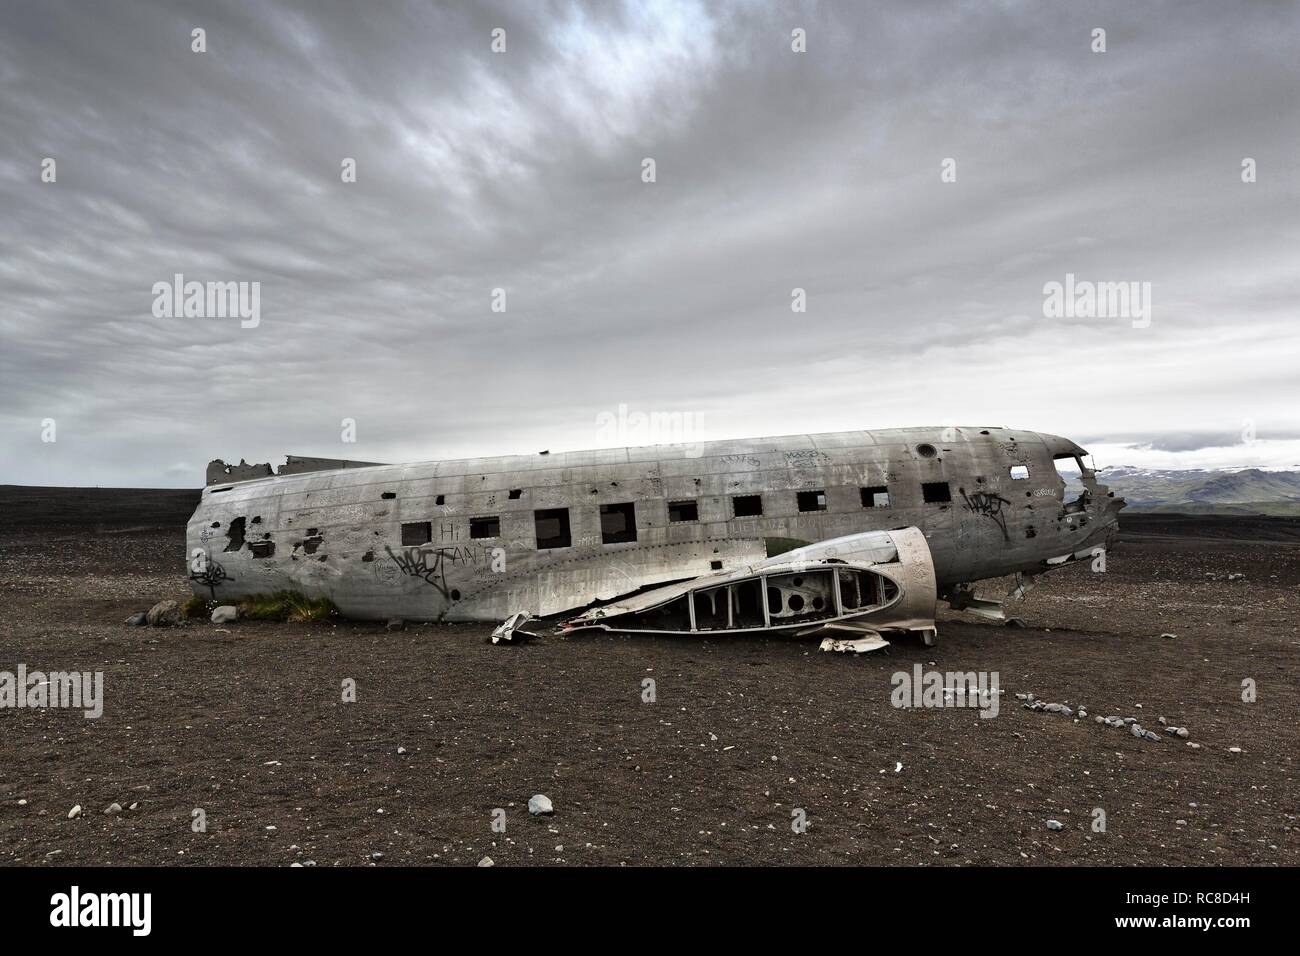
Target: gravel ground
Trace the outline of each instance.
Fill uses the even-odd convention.
[[[158,600],[185,595],[183,526],[195,493],[0,488],[0,669],[103,671],[105,711],[97,721],[70,710],[0,709],[0,862],[11,864],[473,865],[487,855],[498,865],[619,864],[1297,864],[1297,665],[1300,661],[1300,552],[1294,525],[1242,519],[1230,535],[1213,519],[1201,535],[1196,520],[1131,525],[1101,575],[1080,564],[1045,577],[1016,611],[1028,626],[1012,629],[948,613],[935,648],[900,640],[885,654],[853,658],[818,653],[815,640],[551,636],[518,648],[486,644],[487,626],[414,625],[393,634],[372,623],[190,625],[173,629],[128,628],[122,619]],[[891,676],[918,663],[928,670],[998,672],[1002,694],[997,716],[984,720],[975,708],[894,708]],[[1145,727],[1186,726],[1197,749],[1171,737],[1154,743],[1093,722],[1094,715],[1133,716]],[[1083,720],[1024,709],[1015,693],[1088,709]],[[525,804],[537,792],[554,800],[554,816],[530,817]],[[1256,682],[1257,701],[1242,702],[1242,681]],[[356,681],[356,702],[341,700],[346,679]],[[655,702],[642,700],[646,678],[654,679]],[[195,833],[194,811],[203,810],[207,830]],[[1096,810],[1105,812],[1105,832],[1093,832]]]

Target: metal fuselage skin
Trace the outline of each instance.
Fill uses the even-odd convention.
[[[960,584],[1016,573],[1038,573],[1103,548],[1123,506],[1083,468],[1084,495],[1070,502],[1054,462],[1087,454],[1071,441],[1053,435],[1002,428],[934,427],[865,431],[350,468],[252,479],[207,487],[186,531],[191,583],[198,595],[225,602],[286,589],[333,600],[344,615],[364,619],[499,621],[519,610],[546,617],[651,586],[749,565],[790,548],[863,531],[920,528],[929,545],[940,595]],[[540,535],[564,530],[557,509],[568,517],[567,545],[538,548]],[[762,515],[743,513],[757,495]],[[623,523],[631,504],[632,525]]]

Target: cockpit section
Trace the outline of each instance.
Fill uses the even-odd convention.
[[[1073,514],[1087,511],[1090,501],[1111,496],[1108,487],[1098,482],[1090,454],[1084,449],[1068,439],[1054,438],[1047,443],[1058,477],[1064,483],[1064,511]]]

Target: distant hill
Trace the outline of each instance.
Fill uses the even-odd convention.
[[[1238,470],[1162,470],[1119,466],[1099,470],[1097,477],[1118,495],[1124,497],[1132,511],[1160,513],[1266,515],[1300,516],[1300,471],[1266,471],[1254,468]]]
[[[149,528],[160,529],[184,528],[200,500],[201,490],[108,488],[76,488],[0,485],[0,534],[37,531],[67,533]]]

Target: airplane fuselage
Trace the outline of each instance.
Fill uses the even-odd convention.
[[[348,617],[499,621],[518,610],[545,617],[647,587],[755,563],[792,548],[860,532],[917,527],[925,534],[940,594],[958,585],[1019,572],[1037,573],[1104,547],[1122,505],[1082,467],[1087,492],[1070,503],[1054,460],[1081,458],[1087,453],[1066,438],[1014,429],[939,427],[866,431],[348,468],[234,481],[207,487],[186,533],[194,593],[224,601],[285,590],[330,598]]]

